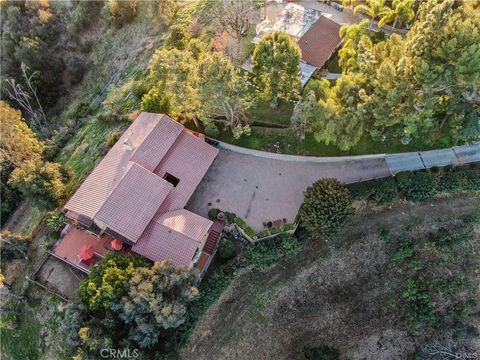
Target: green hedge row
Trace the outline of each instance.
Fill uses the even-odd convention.
[[[355,200],[366,200],[371,201],[379,205],[391,202],[401,195],[408,200],[417,202],[427,200],[439,193],[449,193],[475,191],[480,191],[480,171],[473,169],[472,170],[450,171],[442,173],[416,172],[405,172],[397,174],[394,178],[385,178],[353,184],[347,186]]]

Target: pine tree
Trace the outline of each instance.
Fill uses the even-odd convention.
[[[300,89],[300,64],[301,52],[297,44],[293,41],[289,35],[281,31],[275,31],[268,33],[261,38],[254,51],[252,69],[254,77],[254,82],[261,94],[266,98],[271,100],[273,109],[277,107],[279,98],[288,99],[293,99]]]

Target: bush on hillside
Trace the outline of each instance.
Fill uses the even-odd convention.
[[[303,352],[303,358],[306,360],[336,360],[340,359],[340,354],[338,350],[331,347],[324,345],[316,347],[304,347]]]
[[[355,200],[369,200],[373,201],[379,205],[387,203],[392,201],[398,197],[398,191],[397,186],[393,178],[389,177],[385,178],[362,182],[349,185],[348,187],[352,195]]]
[[[103,112],[97,115],[97,119],[102,123],[111,124],[123,121],[127,121],[129,119],[125,116],[111,111],[103,111]]]
[[[227,238],[223,238],[220,242],[218,250],[218,254],[220,258],[226,260],[230,259],[235,256],[235,252],[236,253],[234,244],[231,240]]]
[[[213,138],[218,138],[218,137],[220,134],[220,132],[217,126],[212,122],[211,122],[209,123],[208,123],[204,130],[206,135]]]
[[[136,14],[137,6],[137,0],[107,0],[104,10],[104,14],[107,21],[119,28],[126,24],[131,22],[134,18]]]
[[[87,1],[83,0],[77,2],[77,4],[73,10],[70,15],[70,20],[67,25],[67,29],[70,34],[76,34],[82,31],[87,28],[90,22],[95,15],[95,13],[101,9],[102,2],[96,1]]]
[[[396,179],[399,190],[401,191],[407,200],[416,202],[428,200],[434,196],[436,192],[436,186],[435,182],[434,177],[427,173],[423,172],[407,172],[403,173],[396,174]]]
[[[464,177],[463,189],[466,191],[480,191],[480,173],[479,171],[475,171],[471,170],[473,171],[466,171],[462,172]]]
[[[300,209],[299,214],[302,226],[312,235],[335,235],[339,230],[347,224],[353,214],[352,199],[350,192],[336,179],[320,179],[307,189],[304,195],[304,201]]]
[[[3,261],[15,259],[20,259],[24,258],[27,254],[28,249],[31,238],[15,233],[13,233],[7,230],[8,231],[3,231],[0,235],[0,241],[1,257]]]
[[[112,133],[111,133],[106,136],[105,142],[107,146],[108,147],[110,148],[118,141],[122,134],[121,133],[121,132],[116,131]]]
[[[169,113],[171,107],[169,98],[162,95],[157,87],[153,87],[152,89],[143,95],[141,102],[141,110],[143,111],[161,113]]]

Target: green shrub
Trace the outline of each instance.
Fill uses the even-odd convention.
[[[137,0],[107,0],[104,10],[104,14],[107,21],[119,28],[126,24],[131,22],[134,18],[136,14],[137,6]]]
[[[121,132],[116,131],[107,135],[105,141],[106,145],[110,148],[111,147],[118,141],[122,134],[121,133]]]
[[[348,187],[352,195],[355,200],[368,200],[373,201],[379,205],[387,203],[392,201],[397,198],[398,194],[397,186],[393,178],[388,177],[386,178],[378,179],[349,185]]]
[[[257,236],[258,238],[262,238],[266,237],[270,235],[270,232],[266,229],[262,230],[257,234]]]
[[[204,130],[206,135],[213,138],[217,138],[219,136],[220,132],[220,131],[216,125],[214,123],[210,122],[211,123],[208,123]]]
[[[304,347],[303,352],[303,356],[305,360],[336,360],[340,359],[340,355],[339,351],[326,345],[322,345],[317,347]]]
[[[471,170],[469,171],[464,171],[462,172],[464,179],[463,186],[463,190],[468,191],[480,191],[480,172]]]
[[[230,259],[235,256],[236,251],[235,248],[234,244],[232,240],[226,238],[222,238],[219,245],[218,252],[219,257],[226,260]]]
[[[277,234],[283,232],[283,229],[280,225],[279,227],[272,227],[270,230],[270,232],[272,235]]]
[[[212,220],[218,219],[217,218],[217,214],[221,212],[219,209],[215,208],[211,208],[208,212],[208,218]]]
[[[95,15],[95,12],[100,10],[99,5],[101,6],[102,2],[96,1],[86,1],[82,0],[78,1],[76,6],[70,15],[70,20],[67,26],[67,29],[70,34],[76,34],[82,31],[87,28],[90,21]]]
[[[300,246],[297,238],[293,236],[287,235],[281,237],[281,245],[283,254],[287,256],[292,256],[298,254],[300,250]]]
[[[447,192],[451,193],[460,191],[462,187],[464,178],[462,172],[448,172],[443,174],[439,174],[437,177],[437,185],[439,192]],[[434,176],[433,174],[429,176]]]
[[[47,225],[51,230],[56,231],[60,230],[63,226],[65,223],[66,219],[64,214],[60,212],[52,212],[47,220]]]
[[[170,113],[170,100],[166,97],[161,94],[158,88],[155,87],[143,95],[141,103],[141,110],[143,111],[159,113]]]
[[[112,124],[117,122],[126,121],[127,121],[127,117],[110,111],[105,111],[97,115],[97,119],[101,122],[108,124]]]
[[[294,229],[294,225],[289,223],[285,224],[284,224],[282,228],[284,232],[285,231],[289,231]]]
[[[340,183],[335,179],[320,179],[307,189],[304,196],[304,201],[300,209],[299,214],[302,226],[312,235],[334,235],[348,223],[353,213],[352,202],[352,198],[349,191]]]
[[[252,238],[255,237],[255,233],[252,228],[251,228],[246,224],[244,220],[238,217],[235,217],[234,221],[246,234],[248,236]]]
[[[171,46],[181,50],[185,48],[192,36],[191,32],[187,24],[177,24],[170,26],[170,35],[167,43]]]
[[[268,240],[259,242],[247,247],[247,252],[245,258],[246,263],[258,269],[264,269],[270,267],[278,262],[278,256],[277,247],[275,239],[273,240]]]
[[[407,200],[416,202],[428,200],[434,196],[436,192],[434,177],[427,173],[423,172],[406,172],[404,173],[400,173],[396,175],[396,179],[399,190],[401,191]]]

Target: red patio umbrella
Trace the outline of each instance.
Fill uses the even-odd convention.
[[[90,259],[93,257],[94,253],[94,246],[92,245],[84,245],[80,250],[79,255],[80,259],[85,261]]]
[[[112,249],[117,250],[117,251],[122,249],[123,245],[123,244],[120,240],[116,239],[115,239],[111,241],[111,245]]]

